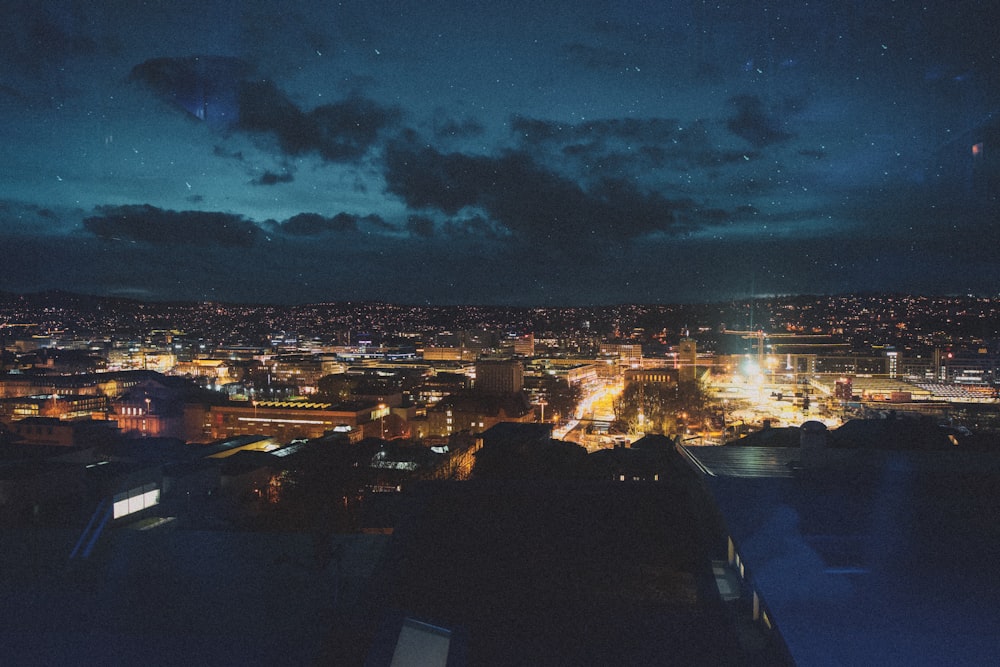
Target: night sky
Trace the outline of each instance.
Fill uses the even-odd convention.
[[[931,294],[1000,294],[1000,59],[1000,10],[993,2],[775,1],[540,2],[536,0],[388,2],[169,0],[98,2],[14,2],[0,25],[0,291],[55,289],[141,298],[258,302],[381,300],[394,302],[547,305],[712,301],[759,295],[883,290]]]

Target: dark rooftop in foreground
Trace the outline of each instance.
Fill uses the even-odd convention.
[[[794,661],[803,665],[892,664],[989,664],[996,660],[996,630],[1000,625],[1000,572],[995,563],[1000,550],[1000,453],[951,450],[850,449],[728,446],[716,448],[685,448],[686,454],[702,473],[732,538],[731,566],[743,569],[749,586],[758,592],[764,608],[782,636]]]
[[[385,564],[358,613],[355,627],[333,632],[327,644],[327,664],[389,665],[400,629],[412,620],[450,633],[453,650],[448,665],[541,665],[682,664],[686,665],[781,664],[782,648],[756,645],[749,652],[741,642],[729,609],[720,601],[709,556],[715,543],[709,525],[693,518],[700,510],[689,478],[665,483],[564,482],[538,483],[501,482],[427,483],[418,487],[410,501],[411,517],[395,534]]]
[[[791,664],[987,664],[993,658],[994,629],[1000,626],[1000,573],[994,565],[1000,546],[1000,452],[965,449],[937,431],[911,440],[912,423],[890,420],[829,431],[812,421],[773,440],[787,446],[683,447],[665,436],[646,436],[630,446],[590,454],[529,423],[491,428],[479,453],[500,451],[514,464],[484,468],[469,482],[401,476],[392,493],[344,474],[384,453],[386,463],[416,463],[427,451],[378,440],[298,443],[287,457],[258,450],[252,436],[184,449],[171,440],[147,439],[108,449],[114,460],[81,459],[87,452],[59,448],[59,460],[21,459],[12,444],[0,475],[0,491],[31,493],[33,479],[55,490],[73,482],[81,488],[73,512],[55,522],[59,505],[9,512],[0,537],[0,645],[11,664],[191,663],[192,656],[207,662],[389,666],[402,645],[420,666],[657,664],[769,666]],[[160,503],[113,521],[83,557],[73,556],[107,499],[162,482]]]

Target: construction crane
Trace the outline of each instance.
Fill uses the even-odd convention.
[[[763,329],[753,330],[731,330],[723,327],[721,333],[729,335],[738,335],[745,339],[757,339],[757,360],[758,368],[763,368],[764,346],[764,340],[766,336]]]
[[[764,360],[765,356],[765,340],[779,338],[822,338],[829,339],[831,335],[827,334],[766,333],[762,329],[752,330],[733,330],[723,327],[720,333],[731,335],[738,335],[745,339],[752,339],[756,340],[757,353],[756,351],[758,368],[762,370],[765,368]],[[785,346],[794,345],[794,343],[785,343],[783,344],[775,344]],[[809,345],[804,343],[801,345]]]

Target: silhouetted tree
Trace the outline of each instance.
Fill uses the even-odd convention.
[[[707,399],[699,383],[695,381],[686,381],[673,385],[658,383],[629,383],[613,403],[616,428],[628,432],[671,433],[681,428],[680,423],[686,419],[701,420],[708,416]]]

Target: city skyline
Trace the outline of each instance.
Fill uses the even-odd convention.
[[[1,98],[6,168],[0,205],[1,291],[26,292],[57,288],[154,300],[290,303],[373,300],[401,303],[547,305],[707,302],[767,294],[824,294],[879,290],[928,294],[994,294],[1000,281],[996,202],[999,66],[992,54],[997,10],[977,2],[933,2],[917,8],[881,2],[815,7],[794,3],[557,3],[470,7],[442,1],[403,11],[391,4],[349,3],[337,8],[305,0],[293,3],[154,3],[127,7],[66,2],[15,7],[3,29]]]

